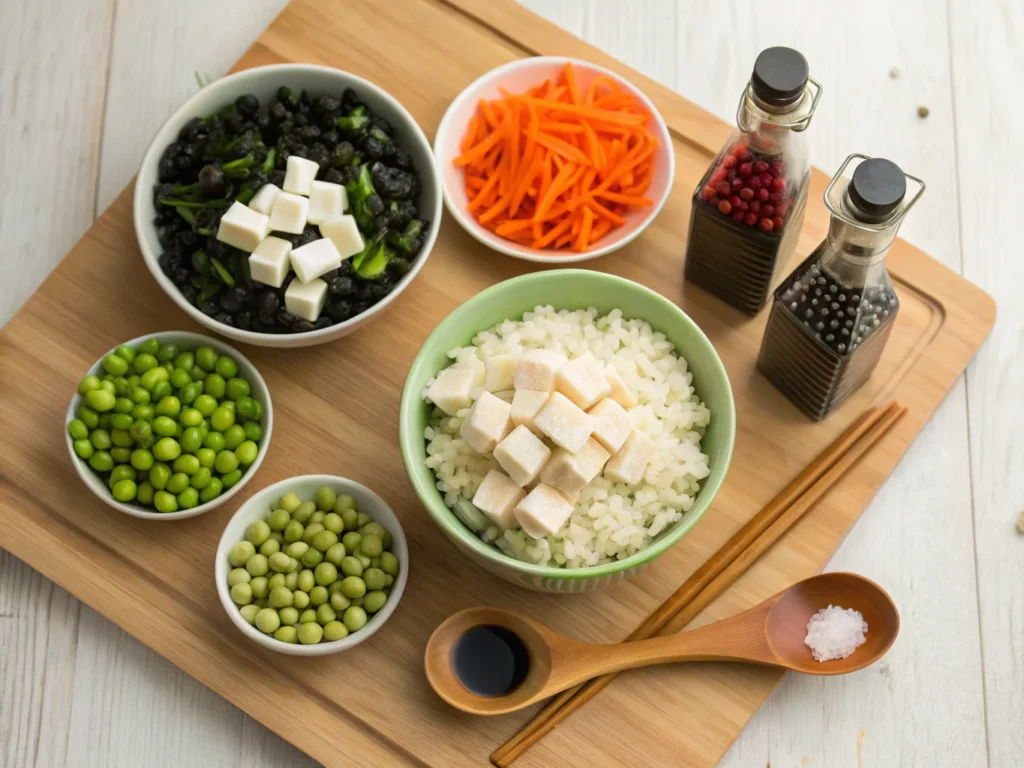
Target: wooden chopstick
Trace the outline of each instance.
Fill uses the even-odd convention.
[[[893,401],[879,409],[871,408],[861,416],[706,562],[626,639],[635,640],[678,632],[719,596],[755,561],[813,506],[905,413],[906,409]],[[617,672],[594,679],[563,692],[554,698],[512,738],[492,753],[491,762],[500,768],[505,768],[562,721],[588,701],[616,677]]]

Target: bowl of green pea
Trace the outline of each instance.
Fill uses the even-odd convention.
[[[69,455],[79,476],[96,496],[114,509],[139,518],[167,521],[197,516],[221,505],[237,493],[255,473],[264,459],[272,434],[273,414],[269,391],[263,377],[246,357],[220,340],[192,332],[172,331],[135,338],[108,351],[82,378],[66,413],[65,434]]]
[[[331,475],[307,475],[280,481],[254,494],[239,508],[224,530],[216,554],[215,577],[219,600],[233,623],[244,635],[265,648],[290,655],[321,656],[346,650],[370,638],[392,615],[404,591],[408,575],[408,544],[396,514],[376,493],[354,481]]]

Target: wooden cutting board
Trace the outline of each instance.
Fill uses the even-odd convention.
[[[323,347],[293,351],[246,348],[272,389],[277,419],[273,443],[259,475],[241,495],[292,475],[317,472],[345,475],[378,490],[402,518],[411,548],[410,584],[396,615],[369,643],[338,656],[305,661],[261,651],[238,634],[216,600],[212,561],[221,529],[243,498],[202,517],[170,525],[121,516],[87,494],[70,465],[63,438],[63,415],[79,375],[108,347],[138,334],[193,326],[159,290],[141,262],[131,225],[131,189],[125,189],[0,336],[0,379],[5,427],[0,436],[4,465],[0,481],[0,545],[326,765],[483,766],[491,749],[515,731],[531,712],[484,720],[457,713],[434,697],[422,675],[422,651],[431,629],[454,610],[480,603],[517,607],[576,639],[603,642],[620,640],[869,404],[896,396],[911,408],[908,416],[814,511],[697,620],[702,623],[730,615],[821,569],[982,342],[994,320],[994,302],[981,290],[901,240],[888,258],[902,307],[879,369],[867,385],[825,423],[810,424],[755,372],[754,363],[767,312],[752,320],[682,281],[690,193],[730,128],[692,104],[507,0],[413,0],[374,3],[337,0],[295,0],[252,47],[236,68],[293,60],[340,67],[377,82],[404,103],[430,136],[456,93],[485,71],[521,56],[562,53],[588,59],[622,73],[646,92],[662,112],[676,140],[677,178],[671,199],[653,226],[631,246],[592,265],[651,286],[678,303],[702,326],[721,354],[734,385],[739,424],[733,468],[711,510],[687,538],[637,577],[604,593],[570,596],[541,595],[511,587],[461,559],[421,508],[405,479],[397,445],[397,409],[405,372],[425,336],[449,311],[489,284],[537,268],[488,252],[447,219],[425,270],[388,313],[353,336]],[[516,763],[527,768],[567,766],[713,766],[781,677],[775,671],[703,663],[627,674]],[[827,177],[816,171],[795,264],[822,239],[829,220],[821,199]]]

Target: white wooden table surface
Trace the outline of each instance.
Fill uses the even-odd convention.
[[[903,632],[885,661],[858,674],[832,680],[788,675],[721,762],[724,767],[1019,766],[1024,762],[1024,540],[1012,525],[1024,502],[1024,363],[1019,360],[1024,335],[1024,262],[1019,245],[1024,203],[1024,154],[1019,146],[1024,118],[1024,5],[1018,0],[863,0],[857,3],[786,0],[755,4],[741,0],[524,0],[540,13],[730,121],[756,52],[769,45],[788,44],[803,51],[826,92],[810,133],[813,163],[831,172],[850,151],[887,156],[928,182],[929,190],[900,233],[995,295],[1000,313],[996,330],[836,555],[829,568],[858,571],[886,585],[902,608]],[[220,75],[242,54],[286,0],[0,0],[0,323],[6,322],[133,175],[146,143],[167,114],[196,89],[194,71]],[[311,766],[307,757],[22,563],[0,550],[0,766]],[[916,115],[919,104],[931,110],[926,120]]]

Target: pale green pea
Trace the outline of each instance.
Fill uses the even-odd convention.
[[[284,495],[279,502],[278,507],[285,510],[290,514],[295,512],[300,506],[302,502],[295,493],[290,492]]]
[[[302,523],[296,520],[291,520],[284,529],[283,534],[284,540],[287,542],[297,542],[303,537],[304,529]]]
[[[268,579],[264,576],[259,576],[257,577],[252,577],[250,583],[254,598],[266,598],[269,593]]]
[[[308,593],[315,585],[314,573],[309,569],[303,569],[298,574],[298,580],[297,585],[298,589]]]
[[[259,553],[269,558],[272,555],[280,551],[280,546],[279,542],[271,538],[269,538],[262,543],[259,549]]]
[[[240,607],[240,613],[247,623],[253,624],[256,616],[260,609],[256,604],[248,604]]]
[[[296,608],[290,606],[279,609],[279,617],[282,625],[289,626],[296,624],[298,622],[299,612]]]
[[[312,622],[308,622],[301,624],[298,628],[298,639],[300,644],[312,645],[320,642],[323,636],[323,629],[318,623]]]
[[[328,511],[332,510],[337,500],[337,493],[329,487],[325,486],[320,486],[315,493],[315,505],[319,510]]]
[[[330,604],[335,610],[340,612],[346,610],[351,604],[351,602],[341,591],[337,591],[330,595]]]
[[[255,555],[255,548],[249,541],[242,541],[233,545],[229,551],[228,561],[234,567],[241,567],[245,566],[248,560]],[[261,574],[252,574],[256,576]]]
[[[232,587],[239,583],[249,583],[253,578],[245,568],[233,568],[229,573],[227,579],[228,586]]]
[[[363,553],[370,557],[379,556],[383,550],[383,544],[380,536],[371,533],[364,536],[360,543],[360,547]]]
[[[270,526],[264,520],[257,520],[248,526],[246,533],[246,539],[251,542],[254,546],[258,547],[270,538],[271,531]]]
[[[286,553],[278,552],[268,558],[270,568],[276,572],[283,573],[288,572],[291,559]]]
[[[272,531],[283,531],[290,520],[290,515],[286,510],[279,508],[271,512],[267,520],[269,526]]]
[[[289,544],[285,549],[286,554],[290,557],[300,559],[305,553],[309,549],[309,545],[301,541],[297,541]]]
[[[385,587],[391,587],[394,582],[394,577],[390,574],[386,574],[385,581]]]
[[[307,608],[310,604],[310,599],[308,593],[297,590],[293,592],[293,606],[299,610]]]
[[[272,608],[264,608],[259,611],[255,617],[254,622],[257,628],[262,632],[266,634],[272,634],[277,631],[280,626],[280,619],[277,611]]]
[[[387,574],[395,576],[399,573],[399,563],[397,557],[390,552],[382,552],[380,556],[381,558],[381,569]]]
[[[236,583],[230,590],[230,594],[232,601],[238,605],[246,605],[252,601],[252,591],[249,583]]]
[[[306,501],[301,503],[292,513],[292,518],[304,524],[308,523],[313,514],[316,510],[315,505],[313,502]]]
[[[313,547],[309,547],[300,559],[302,564],[310,568],[314,568],[322,562],[324,558],[323,553]]]
[[[333,564],[326,562],[321,562],[314,570],[314,576],[318,585],[326,586],[337,580],[338,576],[337,568]]]
[[[361,527],[372,521],[368,514],[363,513],[359,512],[357,516],[357,526]]]
[[[354,531],[351,531],[343,535],[342,542],[350,553],[355,550],[359,545],[363,537],[358,533]]]
[[[333,642],[344,638],[350,633],[342,622],[336,620],[328,623],[324,626],[323,633],[323,640],[326,642]]]
[[[343,622],[350,632],[355,632],[364,627],[367,622],[367,616],[365,610],[358,606],[353,605],[346,609],[343,615]]]
[[[299,619],[300,623],[305,623],[309,622],[316,623],[316,612],[314,608],[310,608],[303,611],[302,612]]]
[[[311,545],[314,536],[319,532],[323,530],[323,527],[321,523],[316,523],[310,522],[305,529],[302,540],[306,543]]]
[[[224,488],[231,488],[241,480],[242,474],[241,470],[237,469],[222,476],[221,481]]]
[[[313,523],[322,524],[322,523],[326,514],[322,511],[318,510],[311,515],[309,523]]]
[[[386,574],[378,568],[371,567],[364,572],[362,576],[368,590],[382,590],[385,586],[385,580]]]
[[[295,626],[282,626],[273,633],[273,637],[278,640],[286,643],[297,644],[298,640],[297,630],[296,630]]]
[[[265,576],[268,572],[268,558],[262,554],[256,553],[249,557],[245,564],[246,570],[253,576]],[[243,542],[251,546],[251,542]]]
[[[324,559],[337,567],[341,568],[346,555],[346,550],[343,544],[339,542],[330,547],[325,553]]]
[[[370,558],[361,552],[361,550],[357,549],[354,554],[354,555],[360,562],[364,569],[369,568],[372,562]]]
[[[340,514],[347,510],[355,509],[355,499],[350,494],[344,493],[337,496],[334,506],[334,511],[339,514]]]
[[[371,568],[380,568],[381,560],[382,559],[378,556],[371,558]]]
[[[364,598],[363,607],[367,613],[375,613],[385,606],[387,599],[387,594],[382,591],[372,591],[367,593]]]
[[[338,617],[335,611],[329,604],[325,603],[317,608],[317,619],[319,624],[323,625],[335,620]]]
[[[269,589],[273,589],[276,587],[285,585],[285,574],[281,573],[276,573],[269,577],[268,582]]]
[[[329,598],[329,594],[327,590],[324,586],[316,586],[308,592],[311,606],[318,607],[327,602]]]
[[[202,489],[200,493],[200,500],[204,503],[208,502],[219,496],[222,491],[222,483],[220,479],[214,477],[205,488]]]
[[[344,523],[342,518],[338,513],[330,512],[324,516],[322,523],[325,529],[331,532],[336,536],[340,536],[344,529]]]
[[[292,591],[285,586],[281,586],[271,589],[269,595],[269,602],[272,607],[277,608],[281,608],[291,606],[293,601]]]
[[[342,573],[346,576],[354,576],[359,577],[363,575],[364,569],[360,561],[355,556],[345,556],[340,566]]]

